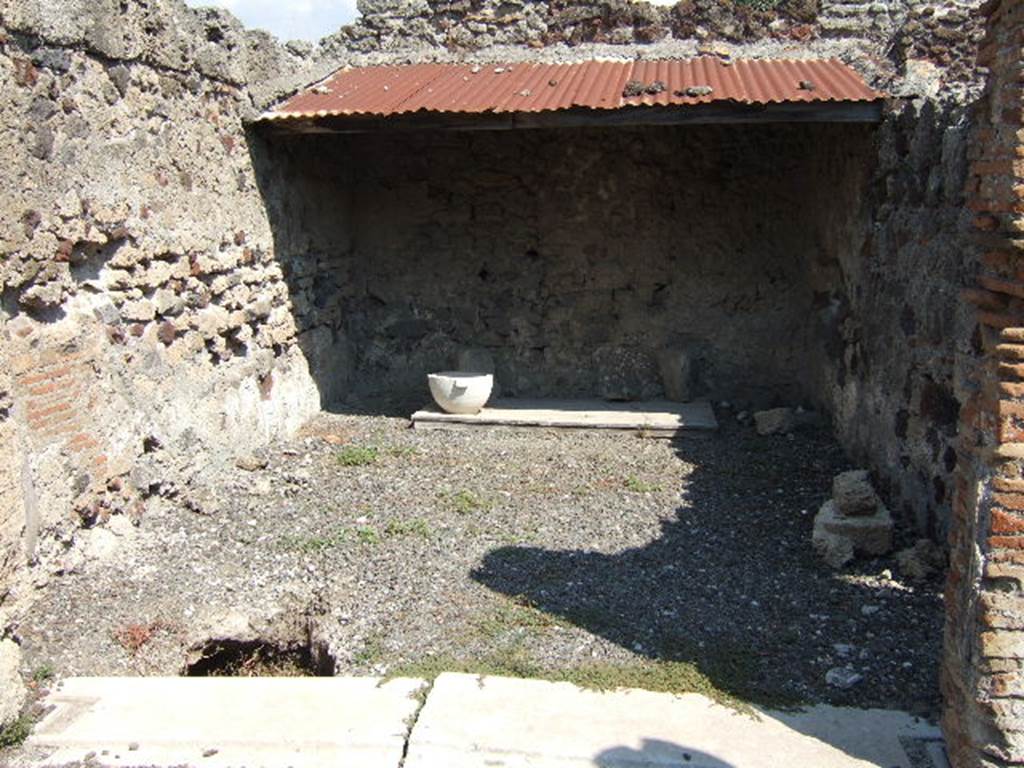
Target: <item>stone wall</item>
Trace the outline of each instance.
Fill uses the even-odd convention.
[[[274,258],[272,234],[256,183],[243,123],[256,113],[247,85],[295,69],[301,62],[261,34],[246,32],[227,14],[188,11],[181,3],[90,3],[4,3],[0,33],[0,66],[5,91],[0,105],[0,150],[7,160],[0,169],[0,251],[0,445],[0,585],[30,556],[44,562],[37,575],[60,568],[78,530],[120,513],[138,518],[151,495],[199,505],[203,468],[294,428],[319,406],[318,395],[296,341],[288,287]]]
[[[497,45],[539,48],[562,43],[575,46],[582,43],[647,44],[667,39],[712,39],[738,41],[764,37],[805,40],[813,34],[818,9],[816,0],[785,0],[772,10],[758,9],[754,4],[724,3],[714,0],[684,0],[672,8],[627,0],[604,0],[536,2],[532,0],[359,0],[360,19],[326,42],[348,52],[376,52],[420,47],[477,50]]]
[[[868,226],[862,231],[862,247],[846,265],[846,289],[837,311],[842,314],[834,341],[837,350],[832,388],[832,414],[837,433],[854,460],[873,468],[888,502],[905,524],[942,541],[948,530],[960,396],[955,373],[957,357],[969,349],[974,319],[959,298],[974,272],[974,249],[965,236],[970,217],[964,198],[967,144],[966,106],[958,100],[913,99],[892,109],[875,137],[879,160],[871,186],[871,212]]]
[[[871,126],[714,126],[336,136],[284,140],[293,161],[293,201],[275,217],[278,256],[297,294],[314,264],[323,301],[296,308],[299,327],[332,343],[306,349],[316,370],[327,370],[334,355],[348,361],[343,391],[348,395],[396,398],[411,407],[422,405],[426,373],[454,366],[459,350],[483,347],[494,361],[501,391],[508,396],[650,398],[664,394],[656,357],[665,348],[686,349],[694,362],[692,396],[732,400],[741,409],[782,404],[827,405],[823,381],[835,366],[824,349],[838,332],[836,306],[848,304],[840,278],[843,264],[855,265],[868,218],[863,202],[874,161]]]
[[[1021,43],[1024,32],[1024,6],[1017,2],[994,2],[988,6],[989,32],[978,62],[991,70],[987,90],[978,105],[973,131],[968,206],[974,214],[974,243],[983,254],[974,287],[967,295],[975,306],[977,330],[970,350],[960,358],[960,392],[964,403],[960,420],[959,458],[951,542],[951,563],[946,597],[947,617],[943,686],[947,705],[944,725],[956,767],[1021,765],[1024,761],[1024,717],[1020,716],[1024,691],[1024,453],[1024,307],[1024,262],[1020,256],[1024,226],[1024,169],[1020,166],[1024,155],[1024,60]]]

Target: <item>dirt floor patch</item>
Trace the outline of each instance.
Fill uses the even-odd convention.
[[[860,560],[838,574],[822,566],[810,546],[814,513],[831,491],[833,475],[851,467],[827,431],[810,429],[789,436],[761,436],[726,411],[718,413],[723,429],[712,436],[671,441],[607,434],[509,431],[417,432],[403,419],[371,415],[321,415],[302,438],[272,446],[250,471],[228,464],[208,491],[218,499],[216,514],[203,515],[170,506],[146,516],[136,544],[119,559],[54,578],[41,601],[17,629],[30,664],[47,664],[60,674],[177,674],[188,651],[209,638],[268,639],[268,634],[206,634],[196,646],[194,629],[229,611],[255,625],[287,604],[318,605],[313,633],[341,674],[423,674],[448,669],[568,679],[597,687],[637,686],[665,690],[697,690],[733,700],[899,708],[934,715],[939,703],[937,676],[942,624],[941,573],[922,583],[903,581],[893,557]],[[242,673],[276,654],[238,647],[209,648],[210,666]],[[159,631],[132,653],[114,638],[115,628],[144,622],[186,628],[182,633]],[[828,682],[834,668],[850,669],[860,679],[845,689]],[[915,540],[906,528],[897,534],[897,550]]]

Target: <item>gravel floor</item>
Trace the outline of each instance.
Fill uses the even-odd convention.
[[[225,471],[205,515],[171,506],[148,515],[140,529],[122,532],[105,561],[88,563],[52,580],[42,599],[17,629],[31,671],[51,670],[57,675],[180,674],[207,640],[268,638],[289,643],[306,636],[331,656],[338,674],[380,674],[448,666],[553,675],[576,669],[582,679],[665,688],[688,683],[754,702],[812,702],[904,709],[932,717],[939,706],[937,675],[943,613],[939,580],[922,585],[900,582],[892,559],[863,560],[846,573],[831,573],[816,560],[810,548],[811,523],[837,472],[849,467],[832,438],[812,429],[785,437],[760,437],[725,413],[720,433],[671,441],[617,434],[514,431],[416,432],[402,418],[322,414],[296,440],[269,448],[262,468]],[[864,678],[846,690],[827,684],[827,671],[848,665]]]

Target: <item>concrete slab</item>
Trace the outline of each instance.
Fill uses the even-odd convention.
[[[665,401],[633,402],[611,402],[595,400],[498,399],[477,414],[448,414],[433,406],[417,411],[411,418],[416,429],[502,427],[534,427],[547,428],[642,431],[653,437],[673,437],[683,432],[717,430],[718,424],[710,403],[703,401],[684,403]]]
[[[43,764],[54,765],[83,759],[90,751],[100,764],[114,766],[132,765],[273,768],[386,768],[400,765],[409,724],[418,704],[414,696],[424,682],[400,678],[384,683],[372,678],[68,678],[45,702],[55,708],[36,727],[28,745],[58,748]]]
[[[919,756],[912,759],[903,743],[929,744],[941,739],[938,730],[903,713],[878,710],[849,710],[822,706],[796,714],[760,712],[756,717],[736,712],[697,694],[677,696],[640,691],[592,692],[561,683],[447,674],[438,677],[412,734],[404,768],[478,768],[485,765],[508,768],[562,768],[591,765],[606,768],[674,767],[711,768],[931,768],[927,747],[911,750]]]

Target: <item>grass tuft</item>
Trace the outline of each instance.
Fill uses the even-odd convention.
[[[425,539],[431,539],[434,535],[433,531],[425,520],[418,518],[404,520],[391,520],[386,524],[384,532],[386,536],[390,538],[407,537],[413,536]]]
[[[374,634],[367,638],[362,647],[353,657],[353,661],[358,665],[370,667],[375,666],[385,660],[386,657],[383,639],[379,634]]]
[[[32,673],[32,680],[38,684],[48,681],[54,678],[55,674],[53,667],[49,664],[44,663],[35,668]]]
[[[0,748],[7,748],[19,746],[26,740],[31,733],[34,724],[34,720],[30,713],[26,711],[20,715],[17,719],[0,732]]]
[[[350,445],[342,448],[336,455],[337,462],[342,466],[346,466],[350,467],[371,465],[376,462],[379,456],[378,448],[361,446]]]
[[[419,449],[415,446],[392,446],[387,449],[387,454],[393,457],[400,458],[410,458],[418,455]]]
[[[514,646],[479,659],[463,659],[448,655],[434,656],[392,667],[388,672],[388,679],[403,677],[422,678],[432,683],[438,675],[447,672],[491,676],[538,679],[554,682],[567,682],[585,689],[597,691],[610,691],[633,688],[671,694],[698,693],[742,713],[753,713],[751,706],[720,688],[692,662],[670,661],[645,661],[626,665],[604,664],[590,664],[558,669],[545,668],[532,660],[522,647]]]
[[[362,525],[355,529],[356,536],[361,543],[369,545],[374,545],[380,542],[381,538],[380,534],[374,526]]]
[[[624,486],[628,491],[636,493],[649,493],[662,491],[662,486],[646,482],[630,474],[624,482]]]
[[[454,511],[461,515],[467,515],[474,512],[486,510],[492,507],[492,503],[472,491],[465,489],[460,489],[449,496],[449,501]]]

